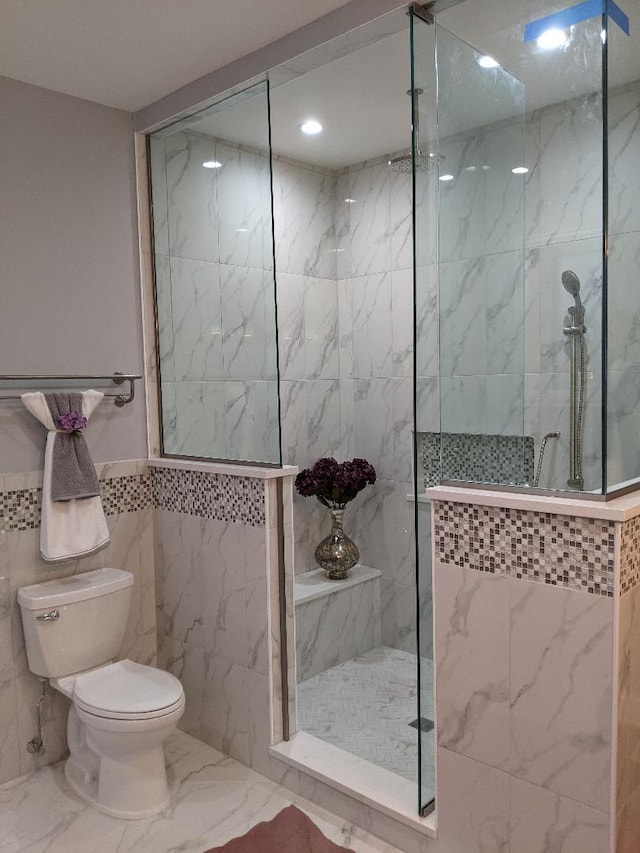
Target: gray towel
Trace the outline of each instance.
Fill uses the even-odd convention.
[[[94,497],[100,494],[98,478],[85,440],[82,434],[74,435],[58,432],[55,439],[52,460],[51,487],[51,498],[54,502],[80,498]],[[66,414],[71,411],[82,413],[82,393],[50,393],[44,395],[48,407],[54,422],[58,428],[58,416]]]

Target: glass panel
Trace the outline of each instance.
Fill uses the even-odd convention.
[[[532,483],[534,475],[533,438],[524,438],[524,198],[526,171],[524,149],[524,85],[501,66],[486,68],[478,63],[479,52],[438,25],[437,30],[438,102],[439,261],[440,471],[441,479],[515,484]]]
[[[640,476],[640,454],[638,442],[638,416],[640,412],[640,301],[638,293],[638,282],[640,262],[640,131],[640,51],[638,40],[640,21],[640,3],[624,3],[624,11],[630,15],[630,37],[610,18],[606,24],[608,40],[607,108],[608,176],[608,236],[607,307],[608,338],[607,373],[607,459],[606,474],[607,492],[636,482]]]
[[[280,457],[271,184],[267,83],[262,83],[150,136],[150,148],[163,448],[165,454],[278,464]]]
[[[524,413],[522,478],[530,484],[532,451],[535,455],[534,480],[542,489],[578,489],[580,469],[585,491],[601,492],[603,459],[601,406],[603,221],[602,126],[602,15],[558,29],[551,38],[525,40],[525,26],[561,10],[563,5],[542,0],[507,4],[500,0],[467,0],[437,16],[439,24],[477,49],[475,75],[469,53],[467,70],[479,84],[481,68],[492,57],[502,68],[484,69],[496,82],[496,89],[475,90],[485,116],[469,115],[470,127],[491,134],[490,122],[513,123],[508,137],[500,134],[500,147],[486,152],[515,155],[518,115],[504,116],[501,111],[511,101],[514,108],[524,95],[526,173],[523,177],[526,207],[524,290],[524,407],[516,387],[519,372],[500,360],[491,367],[489,355],[501,352],[502,343],[509,344],[509,330],[515,332],[510,347],[511,363],[520,362],[518,322],[512,327],[502,305],[476,299],[474,323],[464,321],[464,312],[479,294],[458,277],[441,277],[442,295],[448,286],[454,314],[441,307],[443,329],[463,312],[464,347],[443,336],[442,351],[448,350],[448,363],[443,364],[443,430],[465,430],[467,442],[474,442],[478,422],[486,421],[485,435],[498,435],[492,450],[498,454],[500,473],[510,450],[498,442],[511,441],[495,429],[512,413],[515,424]],[[462,204],[457,228],[441,234],[443,251],[456,252],[456,231],[468,256],[456,259],[467,264],[472,282],[482,280],[470,260],[484,265],[486,297],[507,270],[490,270],[491,263],[506,264],[503,249],[512,250],[510,226],[502,230],[503,240],[494,231],[483,252],[472,248],[480,227],[488,230],[502,206],[501,185],[494,183],[497,163],[487,161],[486,182],[475,172],[477,194],[471,200],[466,220]],[[562,283],[563,272],[574,272],[585,311],[583,340],[563,330],[571,327],[575,299]],[[455,82],[462,70],[452,64],[453,54],[440,50],[442,93],[456,93]],[[477,352],[481,323],[493,325],[498,324],[486,338],[488,353],[479,353],[484,375],[470,364],[469,352]],[[441,139],[455,131],[456,112],[440,104]],[[515,211],[517,184],[507,175],[504,213]],[[575,344],[577,367],[572,418],[572,339]],[[458,458],[472,468],[471,448]],[[458,177],[449,191],[444,182],[442,195],[457,193]],[[509,73],[524,82],[524,94],[516,82],[509,83]],[[462,106],[473,90],[457,92]],[[443,199],[442,214],[456,215]],[[521,302],[520,277],[513,295]],[[581,366],[581,343],[584,350],[584,371]],[[452,226],[442,218],[441,227]]]
[[[411,14],[413,152],[414,302],[415,369],[414,446],[414,502],[417,546],[418,680],[419,784],[419,807],[422,813],[432,805],[435,794],[434,742],[432,561],[431,554],[431,506],[422,496],[425,487],[436,483],[430,457],[439,433],[439,399],[438,394],[439,356],[438,349],[437,236],[438,164],[435,53],[435,27]]]

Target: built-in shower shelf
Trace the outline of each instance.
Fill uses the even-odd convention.
[[[381,570],[358,564],[351,571],[348,577],[344,580],[333,580],[327,579],[324,570],[320,568],[300,574],[295,576],[294,597],[295,605],[309,602],[316,599],[340,592],[346,589],[381,577]]]

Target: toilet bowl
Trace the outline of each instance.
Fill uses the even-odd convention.
[[[169,803],[163,744],[176,727],[185,707],[184,691],[178,679],[169,673],[128,660],[112,661],[121,643],[129,607],[133,577],[129,573],[113,569],[102,569],[63,580],[23,587],[18,592],[30,670],[38,675],[49,677],[51,685],[72,700],[66,727],[70,756],[65,765],[65,776],[71,788],[84,800],[110,816],[131,819],[148,817],[163,810]]]

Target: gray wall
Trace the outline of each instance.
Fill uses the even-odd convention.
[[[139,285],[132,120],[130,114],[0,77],[0,170],[2,190],[0,197],[0,369],[2,373],[109,373],[115,370],[141,373],[143,361]],[[141,383],[135,404],[120,410],[105,400],[94,414],[87,437],[96,462],[146,456],[144,395]],[[0,402],[0,472],[32,471],[42,467],[43,428],[16,402]]]

